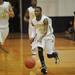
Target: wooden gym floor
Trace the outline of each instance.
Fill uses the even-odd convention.
[[[14,35],[9,37],[8,37],[3,47],[9,52],[8,54],[4,52],[0,49],[0,75],[29,75],[29,72],[32,70],[28,70],[24,65],[24,61],[27,57],[31,56],[30,49],[31,49],[29,41],[27,37],[25,37],[22,39],[19,38],[21,37],[15,37],[14,39]],[[56,42],[55,46],[59,54],[60,59],[60,63],[56,64],[54,63],[54,59],[49,59],[46,57],[46,53],[45,56],[45,60],[47,65],[48,73],[47,75],[75,75],[75,43],[74,41],[59,37],[56,37]],[[36,58],[37,62],[36,62],[38,67],[37,68],[37,75],[41,75],[40,69],[40,65],[38,57],[36,55]]]

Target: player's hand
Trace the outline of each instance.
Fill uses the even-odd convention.
[[[28,21],[30,20],[24,17],[24,21],[26,22],[30,22]]]
[[[8,12],[9,17],[13,17],[12,18],[15,16],[13,12]]]
[[[34,40],[34,38],[30,38],[30,42],[31,44]]]

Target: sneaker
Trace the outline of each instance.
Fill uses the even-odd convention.
[[[47,74],[47,68],[45,66],[41,68],[41,72],[44,74]]]
[[[52,54],[47,54],[47,57],[50,58],[54,58],[55,60],[55,64],[57,64],[59,59],[58,54],[57,52],[53,52]]]

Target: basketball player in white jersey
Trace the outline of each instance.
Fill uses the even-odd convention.
[[[32,49],[38,48],[38,52],[39,58],[42,66],[41,73],[42,71],[45,75],[47,72],[46,67],[43,54],[43,50],[46,48],[48,50],[47,53],[47,57],[50,58],[55,58],[55,60],[56,58],[55,63],[57,63],[58,55],[56,51],[55,50],[54,43],[55,45],[55,36],[53,34],[52,22],[51,19],[46,16],[42,15],[42,11],[41,7],[37,7],[36,6],[35,11],[36,19],[35,17],[32,21],[32,24],[36,31],[35,37],[33,38],[34,40],[34,42],[32,42]]]
[[[28,33],[30,41],[31,41],[34,36],[35,32],[35,30],[32,25],[31,21],[34,17],[35,19],[35,14],[34,10],[35,12],[35,8],[37,4],[37,0],[31,0],[31,5],[33,6],[30,6],[27,10],[25,14],[24,19],[26,22],[29,22]],[[32,50],[32,54],[35,55],[36,53],[36,51],[34,50]]]
[[[0,1],[0,49],[4,50],[6,53],[7,51],[2,48],[2,46],[4,43],[4,42],[8,35],[9,31],[9,17],[14,17],[14,13],[10,4],[11,3],[1,0]]]

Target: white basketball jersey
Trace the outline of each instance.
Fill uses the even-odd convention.
[[[8,21],[9,19],[9,13],[8,15],[9,10],[9,6],[10,6],[9,2],[5,2],[4,0],[3,4],[0,5],[0,28],[4,28],[8,27],[9,23]]]
[[[37,38],[39,38],[43,35],[44,31],[44,22],[43,24],[44,19],[48,19],[48,30],[46,35],[53,34],[52,22],[51,19],[46,16],[43,15],[40,21],[37,21],[36,18],[32,20],[32,22],[36,30]]]
[[[30,17],[29,21],[31,24],[32,19],[35,18],[35,9],[33,7],[29,7],[28,9],[29,13],[29,17]]]

